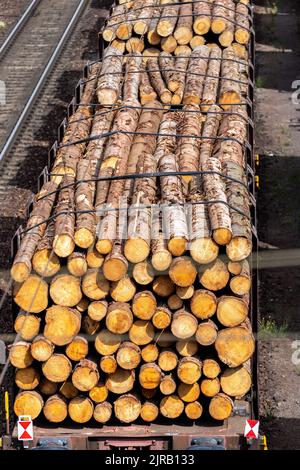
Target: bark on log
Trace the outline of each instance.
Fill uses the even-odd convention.
[[[158,306],[152,318],[152,322],[156,329],[163,330],[167,328],[171,323],[172,317],[172,315],[169,309],[163,306]]]
[[[115,6],[113,11],[112,16],[107,19],[107,22],[102,34],[104,40],[109,43],[116,38],[116,31],[118,27],[118,24],[121,20],[123,16],[127,11],[127,6],[124,1],[124,3]]]
[[[32,265],[37,274],[43,277],[51,277],[57,274],[60,270],[61,266],[59,258],[52,249],[55,232],[55,224],[53,220],[48,223],[48,224],[43,236],[40,240],[38,244],[35,252],[32,259]]]
[[[233,48],[232,47],[228,47],[223,50],[221,70],[221,75],[222,77],[220,87],[220,94],[219,103],[225,111],[233,105],[241,103],[242,99],[241,92],[241,86],[239,82],[240,77],[238,59]]]
[[[200,1],[193,3],[194,22],[193,25],[194,32],[199,35],[204,35],[209,32],[211,25],[211,18],[213,2],[212,0],[207,1],[203,2]]]
[[[146,0],[143,4],[143,9],[139,12],[141,13],[137,13],[137,18],[135,22],[134,23],[134,28],[133,26],[134,32],[138,35],[144,35],[147,33],[149,25],[153,16],[157,16],[154,13],[154,8],[153,8],[156,4],[156,0]]]
[[[230,281],[230,287],[233,293],[237,295],[244,295],[248,293],[249,293],[251,286],[250,269],[249,264],[247,260],[243,260],[241,264],[239,266],[240,270]],[[228,268],[229,270],[229,265]]]
[[[75,212],[74,190],[75,180],[73,175],[66,174],[63,178],[58,198],[58,202],[54,212],[55,216],[55,234],[53,242],[53,249],[56,255],[60,257],[67,257],[74,251],[75,245],[74,237],[75,223]]]
[[[125,75],[125,79],[123,89],[123,101],[138,101],[139,97],[139,89],[141,78],[142,55],[137,52],[133,55],[128,55],[127,57]]]
[[[185,87],[183,101],[184,104],[193,104],[198,105],[202,103],[203,92],[208,65],[210,52],[209,48],[205,46],[198,46],[192,51],[188,67]]]
[[[161,9],[161,17],[157,25],[157,33],[162,37],[166,37],[172,34],[175,28],[177,22],[178,14],[178,6],[174,4],[169,3],[171,4]]]
[[[203,127],[202,137],[200,151],[200,167],[202,168],[203,164],[204,164],[209,160],[213,153],[214,148],[217,144],[216,136],[218,135],[218,131],[219,127],[222,117],[222,111],[220,107],[216,105],[214,105],[209,108],[206,120]]]
[[[113,333],[119,334],[123,334],[128,332],[132,325],[133,321],[133,317],[132,312],[128,304],[124,302],[113,302],[109,305],[106,317],[106,325],[107,329]]]
[[[213,5],[212,10],[212,17],[211,28],[212,32],[219,35],[220,34],[224,32],[228,26],[227,15],[227,7],[229,7],[230,9],[231,0],[219,0]]]
[[[161,40],[161,36],[157,33],[157,25],[160,18],[160,9],[156,8],[151,10],[153,10],[153,15],[148,28],[147,39],[150,45],[159,45]]]
[[[93,211],[94,207],[93,203],[94,201],[94,183],[90,181],[94,176],[89,158],[84,158],[79,161],[77,167],[75,196],[76,220],[76,226],[74,235],[74,239],[77,246],[86,249],[93,245],[95,240],[96,224],[96,216]]]
[[[212,398],[209,405],[209,413],[215,420],[219,420],[222,421],[228,418],[231,414],[233,410],[233,401],[227,395],[220,393],[219,394]]]
[[[136,369],[141,361],[141,351],[139,347],[133,343],[129,342],[123,342],[117,352],[116,358],[118,365],[122,368],[127,370]]]
[[[55,192],[58,186],[55,182],[51,181],[45,184],[40,192],[36,195],[32,212],[26,226],[27,233],[23,237],[19,248],[14,260],[11,270],[11,275],[14,281],[19,282],[24,282],[29,276],[32,269],[32,258],[38,245],[41,241],[46,229],[46,225],[45,221],[49,218],[56,198],[56,194]]]
[[[122,74],[122,69],[123,65],[122,54],[119,50],[111,46],[106,49],[104,54],[100,76],[97,87],[97,95],[99,103],[103,105],[113,105],[117,100],[119,98]]]
[[[142,67],[141,74],[142,72],[140,87],[139,91],[140,93],[140,100],[142,105],[144,105],[153,101],[157,99],[157,94],[150,82],[150,80],[145,65],[142,65]]]
[[[249,12],[247,6],[243,5],[242,3],[238,3],[236,6],[235,18],[236,24],[237,22],[235,29],[235,40],[240,44],[247,45],[249,42],[250,38],[250,34],[249,30],[250,26],[249,17]]]
[[[247,367],[241,366],[234,368],[229,368],[225,370],[222,374],[220,378],[220,382],[221,386],[223,392],[228,395],[233,397],[240,398],[247,394],[250,389],[252,384],[251,375]]]
[[[222,53],[220,48],[212,48],[210,52],[208,66],[207,71],[207,75],[204,86],[202,99],[201,106],[201,111],[206,112],[209,110],[210,106],[215,104],[217,101],[217,97],[219,82],[220,73],[221,67],[221,63]]]
[[[19,369],[24,369],[28,367],[32,364],[33,360],[30,349],[31,345],[29,343],[22,341],[18,341],[11,346],[9,353],[9,359],[11,364],[15,367]]]
[[[169,82],[174,72],[175,63],[174,58],[170,53],[164,51],[160,53],[159,58],[159,67],[161,71],[164,80],[169,90],[170,90],[169,86]]]
[[[193,15],[192,17],[193,10],[193,6],[192,2],[187,4],[181,4],[177,24],[174,32],[174,36],[178,44],[183,45],[188,44],[191,40],[193,36]]]
[[[199,35],[194,35],[191,39],[189,44],[192,50],[199,46],[205,45],[206,41],[204,37]]]
[[[228,0],[228,4],[227,2],[228,7],[226,10],[226,15],[227,21],[226,28],[219,36],[219,42],[223,47],[227,47],[231,45],[234,39],[235,21],[235,4],[232,0]]]
[[[194,284],[197,276],[197,271],[192,259],[186,256],[187,257],[180,257],[174,258],[169,269],[169,275],[171,279],[177,286],[182,287],[187,287]]]
[[[93,416],[96,421],[102,424],[104,424],[110,420],[112,413],[112,406],[109,402],[105,401],[96,405],[94,411]]]
[[[179,169],[181,172],[198,171],[199,165],[199,155],[201,142],[199,138],[201,134],[201,115],[199,106],[195,105],[187,105],[183,107],[184,118],[180,123],[178,127],[178,133],[183,137],[179,137],[178,142],[177,150],[176,154],[179,162]],[[193,177],[192,175],[183,175],[182,179],[187,182],[191,181]]]
[[[159,61],[157,57],[153,57],[148,59],[146,66],[147,71],[149,76],[150,82],[152,86],[162,102],[162,103],[167,104],[171,104],[172,93],[168,90],[160,72]]]

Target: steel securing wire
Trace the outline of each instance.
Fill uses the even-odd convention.
[[[157,204],[140,204],[138,208],[134,206],[116,207],[104,207],[100,209],[80,210],[68,210],[62,211],[55,213],[48,218],[36,224],[28,229],[25,229],[20,232],[20,237],[27,233],[36,228],[53,220],[62,215],[93,214],[101,214],[109,212],[114,212],[127,211],[131,208],[140,209],[146,209],[157,208],[158,206]],[[251,221],[251,215],[249,215],[237,208],[233,206],[226,201],[220,200],[212,200],[210,201],[199,201],[177,202],[173,204],[162,203],[158,205],[161,209],[167,207],[169,208],[178,206],[183,207],[186,205],[196,205],[201,204],[205,205],[216,204],[223,204],[233,211],[238,213],[244,217]]]

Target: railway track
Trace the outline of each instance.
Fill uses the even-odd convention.
[[[0,79],[6,86],[6,103],[1,106],[0,121],[0,162],[5,160],[19,132],[27,118],[34,103],[46,82],[56,61],[62,52],[71,31],[78,20],[83,10],[87,4],[87,0],[51,0],[51,9],[48,0],[39,0],[34,8],[32,8],[24,26],[19,29],[15,28],[16,33],[12,34],[4,52],[0,58]]]

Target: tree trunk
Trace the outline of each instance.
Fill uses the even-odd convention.
[[[171,349],[164,349],[159,355],[158,360],[158,364],[161,370],[165,372],[169,372],[173,370],[177,367],[178,362],[178,358],[175,352]]]
[[[96,403],[101,403],[105,402],[108,396],[108,390],[104,383],[105,382],[98,382],[98,384],[89,391],[89,397]]]
[[[52,307],[48,308],[45,317],[45,324],[44,333],[45,337],[49,340],[54,344],[58,346],[66,345],[71,342],[80,331],[81,321],[81,315],[77,310],[57,305],[53,305]]]
[[[135,421],[139,417],[141,410],[141,403],[139,399],[135,396],[131,394],[127,394],[118,398],[114,403],[114,411],[115,415],[121,422],[126,423],[130,423]]]
[[[136,320],[132,325],[129,331],[129,337],[132,342],[140,346],[143,346],[150,343],[153,339],[155,335],[155,333],[154,329],[152,325],[149,321],[140,320]]]
[[[189,43],[193,36],[193,17],[192,15],[193,11],[193,7],[192,2],[188,4],[183,4],[180,6],[180,10],[177,23],[176,28],[174,32],[174,36],[177,41],[177,43],[181,45],[185,45]]]
[[[82,297],[81,287],[81,283],[79,278],[71,275],[65,274],[60,274],[52,279],[49,292],[52,299],[55,303],[60,305],[64,307],[72,307],[76,306]]]
[[[183,137],[179,137],[176,155],[179,163],[179,169],[181,172],[198,171],[199,167],[199,153],[201,141],[200,142],[201,130],[201,115],[199,106],[195,105],[187,105],[183,107],[184,114],[184,118],[178,127],[178,133]],[[192,175],[183,175],[182,179],[187,182],[191,181],[193,177]]]
[[[171,103],[175,105],[181,104],[183,97],[185,87],[186,77],[186,73],[189,61],[189,57],[190,53],[186,53],[178,52],[175,62],[175,70],[169,82],[170,90],[174,92]]]
[[[31,345],[31,354],[34,359],[38,361],[43,362],[47,361],[52,355],[54,352],[55,347],[52,342],[43,336],[39,334],[33,341]]]
[[[168,307],[172,310],[177,310],[182,308],[183,306],[183,302],[181,298],[176,294],[174,294],[170,296],[167,301]]]
[[[172,419],[178,418],[182,413],[184,409],[184,404],[182,400],[176,395],[170,395],[163,398],[160,403],[160,412],[164,417]]]
[[[13,287],[13,297],[14,301],[23,311],[33,313],[39,313],[46,309],[48,305],[48,284],[43,279],[36,275],[30,275],[23,284],[15,283]]]
[[[57,205],[55,209],[55,234],[53,242],[53,249],[56,255],[60,257],[67,257],[74,251],[75,245],[74,237],[75,223],[75,214],[74,189],[75,181],[73,175],[64,175],[62,182],[62,188],[59,193]]]
[[[190,403],[188,403],[185,407],[185,413],[188,418],[192,420],[198,420],[201,416],[203,412],[203,408],[201,404],[197,401]]]
[[[35,315],[29,314],[25,312],[20,312],[17,317],[14,323],[14,329],[21,337],[25,341],[30,341],[38,335],[40,328],[41,319]]]
[[[224,180],[220,175],[222,172],[221,162],[215,158],[210,158],[202,164],[202,170],[206,172],[215,172],[213,173],[203,174],[204,187],[205,193],[208,201],[223,201],[221,202],[213,202],[208,205],[208,210],[210,218],[211,227],[213,231],[213,239],[220,245],[225,245],[229,243],[232,237],[232,231],[230,213],[227,203],[226,192],[226,185]]]
[[[143,285],[147,285],[151,283],[154,280],[155,274],[154,270],[151,263],[148,261],[144,261],[137,263],[134,265],[132,275],[134,279],[138,284]]]
[[[114,356],[110,355],[111,356],[102,356],[100,360],[100,368],[104,373],[109,374],[116,372],[118,365],[116,360]]]
[[[126,259],[123,254],[123,245],[121,241],[116,239],[113,244],[111,252],[106,256],[103,266],[103,273],[106,279],[110,280],[115,282],[121,280],[126,274],[128,270],[128,263]],[[107,216],[110,217],[110,215]]]
[[[197,46],[192,52],[189,63],[188,68],[185,87],[183,101],[184,104],[192,104],[197,105],[201,104],[206,75],[208,66],[210,51],[209,47],[203,46]]]
[[[235,39],[239,44],[248,45],[250,39],[250,35],[249,28],[250,30],[249,14],[247,6],[246,6],[241,3],[236,4],[235,20],[237,24],[235,30]]]
[[[250,269],[249,264],[247,260],[243,260],[241,264],[242,265],[239,265],[240,270],[230,281],[230,287],[233,293],[237,295],[244,295],[249,293],[251,286]],[[228,268],[229,270],[229,265]]]
[[[68,271],[69,271],[71,275],[78,277],[82,277],[87,271],[88,267],[85,254],[83,252],[79,251],[75,251],[68,257],[67,262]]]
[[[94,244],[93,246],[89,247],[86,254],[86,261],[89,269],[90,268],[101,268],[104,262],[104,255],[100,254],[96,249]]]
[[[221,370],[219,363],[216,360],[207,358],[203,362],[203,366],[202,371],[205,376],[210,379],[215,379],[220,374]]]
[[[152,86],[162,102],[162,103],[167,104],[171,103],[172,94],[167,88],[164,82],[160,71],[158,57],[153,57],[148,59],[146,66],[147,71],[149,76],[150,82]]]
[[[89,304],[88,309],[88,314],[91,319],[97,321],[101,321],[106,315],[108,307],[108,305],[107,301],[103,301],[99,300],[101,301],[94,301]]]
[[[187,339],[192,337],[195,333],[197,329],[198,323],[196,319],[193,315],[186,311],[182,309],[173,314],[172,319],[171,330],[175,337],[181,339]]]
[[[191,300],[190,307],[193,314],[198,318],[202,320],[206,320],[214,315],[217,309],[217,299],[214,293],[208,290],[200,289],[201,290],[196,290]]]
[[[123,3],[115,6],[111,17],[108,18],[107,21],[105,28],[102,33],[103,39],[107,42],[109,43],[116,38],[116,31],[118,27],[118,24],[121,20],[124,15],[127,11],[127,5]]]
[[[105,384],[109,391],[116,394],[121,395],[128,392],[132,390],[135,380],[135,372],[132,370],[126,370],[118,368],[114,373],[107,376]]]
[[[224,32],[228,26],[227,15],[227,7],[230,7],[231,0],[219,0],[213,5],[212,10],[212,17],[211,28],[212,32],[219,35],[220,34]]]
[[[234,39],[235,19],[235,3],[231,0],[229,0],[227,4],[228,8],[226,8],[226,13],[227,21],[226,28],[219,36],[219,42],[223,47],[227,47],[231,45]]]
[[[199,273],[199,279],[204,288],[210,290],[215,291],[223,289],[227,285],[230,276],[227,267],[225,263],[218,258],[214,262],[210,264],[203,267],[202,272]]]
[[[182,287],[177,286],[176,289],[176,293],[182,300],[186,300],[191,299],[194,293],[194,286]]]
[[[122,334],[128,332],[132,325],[133,321],[133,317],[132,312],[128,304],[124,302],[113,302],[109,305],[106,317],[106,326],[111,333]]]
[[[114,354],[118,349],[121,343],[122,337],[119,335],[114,334],[110,332],[110,331],[106,329],[102,329],[95,339],[95,348],[99,354],[104,355],[102,356],[110,355]]]
[[[202,99],[201,104],[201,111],[206,112],[208,111],[211,105],[215,105],[217,101],[217,96],[219,83],[219,79],[221,67],[221,62],[222,54],[221,50],[218,46],[217,48],[212,48],[210,52],[209,61],[207,71],[207,75],[204,86]]]
[[[94,407],[93,403],[88,397],[82,396],[77,396],[70,401],[68,407],[68,412],[71,419],[75,422],[82,424],[87,422],[93,417]]]
[[[140,415],[143,421],[148,422],[154,422],[157,418],[159,414],[159,409],[157,405],[152,402],[148,401],[147,401],[142,404]]]
[[[76,366],[73,372],[72,377],[72,381],[75,387],[82,392],[86,392],[91,390],[98,383],[99,379],[99,374],[96,363],[92,361],[87,359],[82,359]]]
[[[204,2],[199,1],[194,3],[193,4],[194,21],[193,26],[194,32],[199,35],[204,35],[209,32],[211,25],[211,17],[212,13],[213,1],[209,0]]]
[[[136,288],[134,283],[128,275],[126,275],[118,281],[114,282],[112,282],[111,287],[110,294],[113,300],[119,302],[129,302],[134,296],[136,292]]]
[[[142,387],[146,389],[154,389],[158,387],[159,387],[162,377],[162,373],[160,368],[157,364],[153,363],[146,363],[141,366],[139,374],[139,382]]]
[[[78,396],[79,392],[73,384],[71,380],[67,380],[60,386],[59,391],[63,396],[69,400],[74,398]]]
[[[166,37],[172,34],[175,28],[177,22],[178,14],[178,6],[174,4],[174,5],[170,4],[170,5],[165,7],[161,9],[161,16],[159,21],[157,25],[157,33],[162,37]]]
[[[43,408],[43,412],[46,418],[49,422],[55,423],[59,423],[65,420],[68,414],[68,408],[66,400],[62,397],[58,395],[54,395],[50,397],[49,397],[45,403]]]
[[[143,38],[132,37],[126,41],[126,43],[125,47],[127,52],[130,53],[134,53],[134,54],[143,52],[144,48],[145,47]]]
[[[110,419],[112,414],[112,406],[109,402],[105,401],[96,405],[94,411],[93,416],[96,421],[102,424],[103,424],[107,423]]]
[[[175,379],[174,381],[174,377],[171,373],[170,375],[166,375],[162,378],[159,386],[160,390],[160,392],[164,395],[171,395],[175,393],[177,386]]]
[[[193,384],[197,382],[201,376],[202,364],[200,360],[194,357],[185,357],[179,360],[179,364],[177,370],[177,374],[180,380],[184,383],[189,385]]]
[[[174,72],[175,63],[174,61],[174,57],[169,53],[164,51],[160,53],[159,58],[159,67],[161,71],[164,80],[169,90],[170,90],[169,86],[169,82]]]
[[[194,35],[191,39],[189,44],[192,50],[199,46],[205,45],[206,41],[204,37],[199,35]]]
[[[105,51],[102,63],[102,69],[101,67],[100,77],[98,81],[97,90],[97,94],[98,100],[101,105],[113,105],[119,98],[122,74],[123,62],[122,57],[122,53],[117,49],[111,46],[109,46]]]
[[[157,8],[151,10],[153,10],[153,15],[148,28],[147,39],[150,45],[159,45],[161,40],[161,36],[157,33],[157,25],[160,18],[160,10],[161,9]]]
[[[76,336],[66,347],[66,355],[73,361],[77,362],[82,360],[87,356],[89,347],[88,346],[88,341],[82,336]]]
[[[123,101],[138,101],[139,97],[139,90],[141,78],[142,55],[140,53],[136,52],[133,56],[129,55],[127,57],[125,75],[125,79],[123,89]]]
[[[198,344],[196,341],[192,340],[182,340],[176,342],[176,349],[179,354],[184,357],[194,356],[197,353],[198,349]]]
[[[200,394],[200,387],[198,383],[190,384],[180,383],[178,387],[178,395],[181,400],[185,402],[193,402],[199,398]]]
[[[152,318],[152,322],[156,329],[163,330],[167,328],[171,323],[172,318],[172,314],[169,309],[163,306],[158,306],[160,307],[157,307],[154,314]]]
[[[54,395],[57,392],[58,386],[56,383],[50,381],[44,377],[43,377],[40,382],[39,385],[39,390],[43,395],[50,396]]]
[[[233,402],[227,395],[220,393],[219,394],[212,398],[209,405],[209,413],[215,420],[219,420],[222,421],[230,417],[231,414],[233,410],[233,406],[234,406]]]
[[[82,291],[89,299],[94,300],[102,300],[108,295],[109,291],[109,283],[105,277],[104,277],[102,272],[94,269],[95,270],[88,270],[82,281]]]
[[[214,105],[209,108],[206,120],[204,124],[202,135],[201,145],[200,150],[200,168],[210,159],[213,154],[213,149],[219,144],[217,139],[219,126],[222,119],[222,111],[220,107],[216,105]]]
[[[53,181],[45,183],[45,184],[40,192],[36,195],[33,209],[26,226],[27,233],[23,237],[19,248],[14,260],[11,270],[11,275],[14,281],[19,282],[23,282],[27,280],[32,270],[32,258],[36,249],[41,241],[46,229],[46,223],[42,223],[50,217],[56,196],[57,184]]]
[[[214,322],[210,320],[207,320],[207,321],[200,323],[197,329],[196,334],[195,336],[198,343],[202,346],[208,346],[212,345],[216,341],[218,333],[218,329]]]
[[[94,183],[90,181],[83,181],[86,180],[90,180],[94,177],[90,163],[89,158],[84,158],[79,161],[77,167],[75,199],[75,205],[77,213],[76,218],[76,227],[74,235],[74,239],[77,246],[86,249],[90,247],[95,242],[96,221],[96,217],[93,211],[94,208],[93,204],[94,200]]]
[[[250,373],[247,366],[238,366],[240,367],[226,369],[222,374],[220,380],[222,391],[228,395],[233,397],[240,398],[247,394],[251,387],[252,382]]]
[[[35,252],[32,259],[32,265],[37,274],[43,277],[51,277],[58,273],[61,268],[60,260],[59,259],[52,249],[55,232],[55,224],[53,220],[48,223],[47,227],[43,236],[40,240],[38,244]]]
[[[169,269],[169,275],[171,279],[177,286],[182,287],[187,287],[194,284],[197,276],[197,271],[195,266],[191,258],[186,256],[184,257],[178,257],[174,258]]]
[[[143,291],[136,294],[133,300],[132,305],[132,310],[135,316],[143,320],[150,320],[153,316],[156,310],[157,305],[155,297],[151,291]]]
[[[219,102],[223,109],[225,110],[229,109],[233,105],[241,103],[242,99],[241,94],[241,86],[239,82],[240,76],[239,69],[239,65],[237,62],[238,59],[233,48],[229,47],[224,49],[222,57],[221,73],[222,77],[220,88],[220,95]],[[236,111],[236,106],[234,106],[234,107]]]
[[[139,90],[140,94],[140,100],[142,105],[145,105],[157,99],[157,94],[150,82],[150,80],[145,65],[142,65],[140,88]]]
[[[159,353],[159,351],[156,345],[157,344],[148,344],[141,349],[141,356],[144,362],[148,363],[150,362],[154,362],[157,360]]]
[[[168,270],[168,269],[171,264],[172,260],[172,256],[168,249],[166,240],[163,231],[162,233],[161,219],[158,223],[158,229],[156,234],[153,234],[153,237],[151,241],[151,252],[152,254],[151,261],[153,268],[159,271],[164,271]]]
[[[231,296],[223,296],[218,299],[217,317],[219,321],[223,326],[230,327],[234,327],[239,325],[244,322],[248,315],[248,311],[249,299],[248,294],[242,298]]]
[[[30,351],[30,343],[25,342],[21,341],[18,341],[11,346],[9,354],[9,359],[11,364],[15,367],[19,369],[24,369],[28,367],[32,364],[33,360],[33,358]]]
[[[33,419],[37,418],[41,412],[44,404],[43,400],[41,396],[38,392],[34,391],[21,391],[16,397],[14,403],[14,411],[17,416],[22,416],[26,415],[31,417]]]
[[[169,35],[168,37],[165,37],[161,39],[161,48],[164,52],[171,53],[175,52],[175,51],[177,47],[177,42],[173,35]]]
[[[24,390],[32,390],[36,388],[39,384],[40,380],[40,375],[38,371],[33,367],[28,367],[24,369],[20,369],[16,370],[15,377],[15,382],[19,389]]]
[[[227,328],[220,331],[216,340],[215,345],[216,350],[221,361],[229,367],[236,367],[247,361],[253,354],[255,347],[255,342],[251,331],[247,327],[242,326],[231,328]]]
[[[156,4],[156,0],[146,0],[143,4],[143,8],[138,15],[133,27],[134,31],[137,35],[144,35],[147,33],[150,22],[153,16],[157,16],[154,13],[155,9],[153,8]]]
[[[45,377],[49,380],[56,383],[63,382],[70,376],[72,369],[72,365],[69,359],[65,355],[61,354],[54,353],[48,360],[42,364],[42,370]]]
[[[152,288],[155,294],[160,297],[169,297],[174,292],[175,288],[175,286],[172,280],[166,275],[160,275],[155,278],[152,285]]]
[[[127,370],[136,369],[141,361],[141,351],[139,347],[133,343],[125,341],[126,342],[123,342],[118,350],[116,357],[117,362],[120,367]]]
[[[116,38],[111,42],[111,46],[117,49],[124,55],[125,52],[126,42],[120,39]]]

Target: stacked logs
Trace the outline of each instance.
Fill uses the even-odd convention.
[[[115,6],[111,16],[105,24],[102,35],[105,42],[117,48],[122,52],[142,52],[151,49],[160,50],[178,55],[183,53],[188,54],[196,47],[207,43],[218,43],[223,47],[230,47],[234,41],[239,45],[248,46],[250,39],[252,22],[248,0],[237,1],[233,0],[178,1],[172,0],[137,0],[121,3]]]
[[[114,44],[106,49],[102,63],[91,66],[78,109],[70,118],[47,182],[38,193],[11,270],[14,283],[13,298],[20,310],[14,326],[19,338],[10,348],[10,360],[15,369],[15,383],[20,390],[13,406],[17,415],[31,415],[34,420],[42,413],[49,422],[59,423],[69,417],[79,424],[93,419],[102,424],[110,422],[113,416],[123,423],[131,423],[138,419],[148,423],[156,421],[159,416],[174,419],[183,415],[192,421],[208,414],[215,420],[225,420],[232,413],[235,399],[245,396],[251,388],[250,360],[255,348],[249,317],[252,239],[249,196],[246,173],[247,114],[244,100],[248,90],[239,83],[242,75],[248,79],[247,50],[237,43],[222,50],[218,47],[196,46],[190,55],[175,57],[165,52],[145,60],[140,52],[126,55]],[[116,18],[109,18],[111,41],[120,40],[119,35],[145,34],[154,25],[148,11],[153,3],[147,2],[142,14],[135,23],[116,23]],[[185,26],[181,10],[172,30],[178,41]],[[116,7],[129,17],[139,2],[124,2]],[[155,31],[171,34],[169,25],[161,15]],[[170,104],[182,105],[174,110]]]

